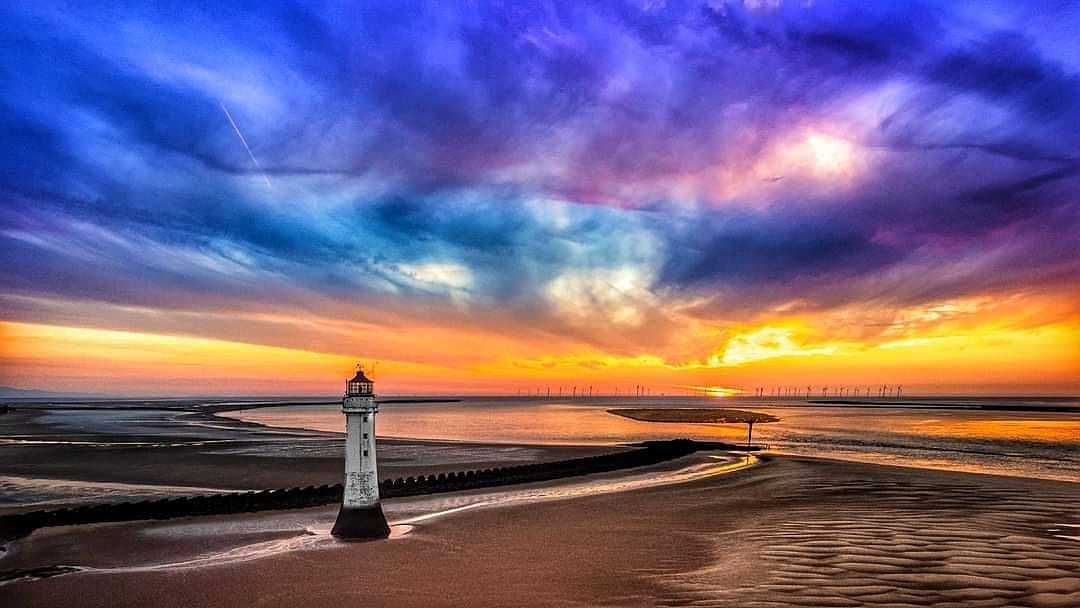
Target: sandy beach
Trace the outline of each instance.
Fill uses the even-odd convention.
[[[229,606],[257,599],[260,606],[296,606],[358,602],[397,606],[470,605],[617,606],[1075,606],[1080,600],[1080,542],[1078,538],[1080,488],[1075,484],[911,469],[806,458],[776,457],[744,469],[691,482],[630,491],[466,510],[415,523],[386,542],[346,543],[323,537],[336,511],[330,508],[267,515],[92,526],[38,531],[3,560],[6,568],[35,568],[63,563],[89,569],[43,580],[22,580],[0,587],[6,605],[65,606],[76,596],[84,606]]]
[[[217,407],[200,410],[187,405],[122,411],[94,407],[86,409],[28,407],[24,404],[0,419],[0,514],[45,506],[114,501],[155,496],[330,484],[341,482],[343,439],[341,434],[301,429],[275,429],[215,415]],[[470,442],[379,439],[380,469],[385,478],[555,460],[610,452],[616,448],[596,446],[499,445]]]
[[[43,1],[0,3],[0,423],[0,608],[662,607],[667,608],[1080,608],[1080,2],[727,0],[320,2]]]

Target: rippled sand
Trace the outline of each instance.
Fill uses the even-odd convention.
[[[432,519],[407,515],[417,507],[401,503],[394,518],[410,523],[406,534],[386,542],[343,543],[311,536],[333,518],[333,510],[323,509],[269,515],[95,527],[77,531],[52,531],[11,556],[21,567],[55,565],[49,556],[62,555],[80,566],[113,566],[117,569],[77,572],[43,580],[26,580],[0,587],[0,604],[28,606],[68,606],[74,596],[84,606],[229,606],[243,604],[290,607],[309,605],[470,606],[1080,606],[1079,484],[1074,484],[785,457],[723,475],[622,492],[579,493],[562,500],[512,500],[497,506],[457,510]],[[252,559],[211,560],[179,568],[132,569],[132,560],[185,562],[189,555],[227,554],[229,533],[251,546],[275,548]]]
[[[728,560],[721,556],[709,567],[660,577],[670,592],[663,605],[774,607],[785,606],[1080,606],[1080,543],[1065,532],[1073,527],[1061,519],[1080,520],[1077,488],[1061,487],[1039,491],[989,478],[992,483],[972,483],[934,474],[932,481],[920,481],[917,475],[904,475],[897,479],[835,479],[819,470],[803,479],[798,487],[776,494],[774,501],[787,505],[776,517],[738,532],[738,546],[752,548],[755,567],[764,573],[747,584],[720,584],[712,574]],[[727,539],[718,539],[713,550],[722,555]]]

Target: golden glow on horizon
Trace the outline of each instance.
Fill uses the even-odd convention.
[[[463,328],[427,334],[419,329],[399,338],[393,331],[357,333],[355,354],[271,346],[196,337],[0,322],[0,384],[57,391],[144,394],[333,394],[358,357],[380,360],[380,387],[390,393],[513,393],[593,388],[597,394],[630,394],[636,385],[648,386],[651,394],[680,394],[704,389],[723,394],[749,393],[757,386],[807,387],[903,384],[907,395],[923,392],[999,392],[1012,385],[1016,392],[1076,392],[1080,387],[1080,321],[1065,321],[1028,327],[1008,310],[969,303],[945,303],[897,313],[885,328],[867,336],[824,330],[839,322],[828,318],[787,319],[718,331],[703,325],[686,330],[687,338],[664,352],[621,354],[570,342],[538,341],[538,337],[492,337]],[[413,358],[399,346],[405,338],[418,350]],[[403,354],[393,359],[376,354],[392,350]]]
[[[968,420],[932,420],[918,422],[913,432],[922,436],[957,437],[997,440],[1050,442],[1080,442],[1080,420],[1056,420],[1050,419],[1042,420],[1029,418],[1021,421],[1012,419]]]
[[[722,398],[736,396],[747,392],[741,389],[731,387],[715,386],[688,386],[680,388],[686,388],[696,393],[711,397]]]
[[[729,339],[721,355],[715,354],[708,358],[707,363],[712,367],[729,366],[737,366],[756,361],[780,357],[799,357],[834,354],[840,349],[840,345],[830,344],[809,346],[795,342],[795,329],[765,326],[746,333],[740,333]]]
[[[178,391],[182,394],[292,394],[337,392],[342,380],[355,366],[356,358],[348,356],[199,338],[81,328],[12,323],[0,323],[4,346],[0,354],[5,381],[19,385],[63,392],[112,392],[166,394]],[[381,369],[393,369],[398,373],[432,377],[449,377],[453,372],[435,367],[398,362],[380,362]]]

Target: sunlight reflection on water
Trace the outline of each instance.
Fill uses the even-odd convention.
[[[788,407],[784,404],[726,400],[713,402],[719,407],[745,408],[778,416],[781,422],[755,425],[754,439],[783,452],[913,466],[1080,481],[1080,415],[1072,413],[851,407]],[[383,404],[378,421],[381,437],[526,444],[613,444],[678,437],[735,442],[745,440],[745,425],[727,425],[642,422],[607,414],[607,408],[639,405],[615,400],[597,400],[586,403],[510,399],[465,401],[448,404]],[[342,432],[344,420],[336,405],[271,408],[233,412],[227,415],[261,424]],[[703,401],[670,399],[663,402],[647,402],[647,406],[702,407]]]

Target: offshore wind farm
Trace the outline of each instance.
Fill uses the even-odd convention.
[[[52,605],[83,589],[85,606],[147,601],[231,605],[253,588],[287,602],[306,602],[320,593],[308,583],[330,563],[352,573],[332,593],[392,604],[419,605],[438,587],[448,603],[495,605],[548,588],[552,602],[574,597],[597,601],[630,591],[626,605],[704,597],[721,605],[737,605],[748,597],[767,603],[892,603],[900,597],[933,603],[948,598],[988,595],[1031,605],[1071,594],[1061,574],[1076,566],[1076,504],[1080,447],[1080,402],[1071,398],[930,397],[881,402],[695,397],[462,397],[386,398],[379,406],[377,479],[387,528],[357,528],[356,503],[349,503],[350,454],[342,409],[342,398],[180,399],[16,402],[0,420],[6,439],[0,462],[5,498],[0,523],[7,540],[0,592],[25,605]],[[736,585],[698,571],[726,560],[703,542],[753,524],[756,533],[726,547],[724,555],[755,556],[756,564]],[[662,585],[634,577],[627,569],[659,561],[667,563]],[[452,583],[466,566],[470,572],[510,577],[498,586]],[[210,582],[228,576],[211,597],[193,595],[190,580]],[[506,552],[526,554],[531,576],[519,576]],[[1004,569],[995,565],[1005,550],[1025,564]],[[1008,536],[1024,549],[1000,549],[992,539]],[[598,546],[592,530],[599,525],[615,527]],[[431,543],[458,542],[458,552],[432,551]],[[681,537],[677,551],[654,535]],[[867,599],[866,580],[877,580],[880,591]],[[340,538],[390,538],[355,545]],[[830,565],[803,571],[799,564],[823,561]],[[751,444],[746,422],[758,420]],[[1009,575],[1019,566],[1025,578],[1019,583]]]
[[[0,607],[380,606],[1037,607],[1080,607],[1080,98],[1079,9],[1073,2],[768,0],[540,2],[53,2],[0,4],[0,561]]]

